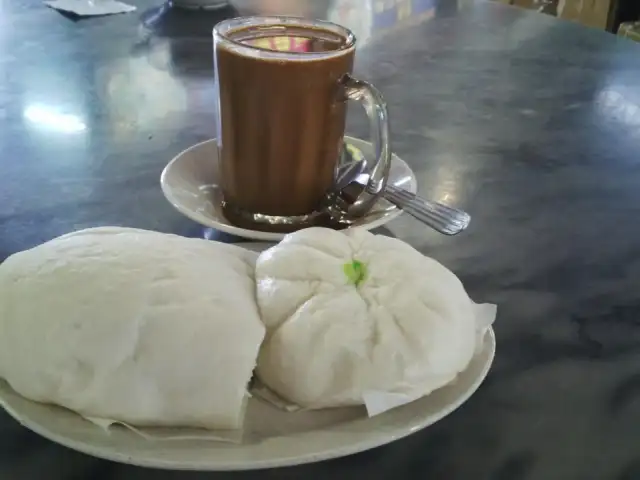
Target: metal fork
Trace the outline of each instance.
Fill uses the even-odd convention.
[[[368,218],[382,214],[390,210],[375,211],[363,217],[354,217],[349,214],[350,207],[358,202],[362,195],[366,193],[369,177],[364,171],[366,167],[366,159],[361,154],[357,157],[347,148],[343,148],[340,165],[336,175],[337,180],[335,191],[329,194],[326,202],[327,210],[332,217],[344,223],[360,223]],[[463,211],[437,202],[424,199],[415,194],[387,183],[381,195],[393,205],[390,209],[399,208],[439,232],[446,235],[455,235],[466,229],[470,222],[471,216]]]
[[[384,198],[394,205],[415,218],[433,228],[437,231],[446,235],[456,235],[468,227],[471,218],[469,214],[461,210],[443,204],[435,201],[427,200],[405,190],[388,184],[383,194]]]
[[[461,210],[443,204],[435,201],[427,200],[417,195],[400,188],[387,184],[382,194],[383,198],[410,215],[439,232],[443,234],[451,236],[459,233],[467,228],[471,218],[469,214]],[[356,177],[353,182],[363,189],[366,189],[368,178],[367,174],[361,174]]]

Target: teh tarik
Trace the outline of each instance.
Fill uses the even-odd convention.
[[[333,182],[345,128],[346,104],[340,85],[341,78],[352,71],[355,50],[350,40],[330,30],[286,25],[267,25],[234,29],[217,39],[214,46],[219,96],[220,183],[223,192],[225,214],[233,223],[251,228],[268,229],[268,225],[256,225],[256,214],[281,217],[304,216],[314,211]]]

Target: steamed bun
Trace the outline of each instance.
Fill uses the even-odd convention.
[[[202,240],[131,229],[107,227],[74,232],[10,257],[0,267],[0,375],[20,394],[32,400],[60,405],[90,417],[120,421],[136,426],[173,426],[230,429],[241,427],[249,382],[265,330],[257,311],[253,273],[255,255],[238,247]]]
[[[267,332],[258,361],[257,374],[262,383],[285,400],[307,408],[321,408],[365,404],[366,395],[375,393],[399,394],[415,400],[451,382],[467,367],[475,353],[479,330],[488,326],[479,324],[476,306],[469,298],[459,279],[440,263],[423,255],[402,241],[356,229],[341,232],[320,228],[312,228],[290,234],[278,245],[262,253],[256,263],[257,300]]]

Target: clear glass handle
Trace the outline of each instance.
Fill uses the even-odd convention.
[[[368,83],[354,78],[349,75],[345,75],[342,81],[346,97],[350,100],[355,100],[362,104],[369,119],[371,140],[375,155],[375,163],[369,170],[369,180],[365,192],[366,198],[353,207],[358,211],[350,211],[350,214],[359,216],[367,213],[383,193],[388,179],[391,163],[391,153],[389,141],[389,123],[386,103],[381,94],[375,87]]]

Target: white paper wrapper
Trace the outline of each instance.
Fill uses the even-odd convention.
[[[418,391],[406,393],[394,392],[370,391],[363,393],[363,403],[366,408],[368,416],[372,417],[398,407],[412,402],[424,396],[425,386]],[[495,320],[497,313],[497,306],[493,304],[476,304],[472,302],[476,313],[476,343],[475,354],[478,354],[482,349],[485,336]],[[297,405],[283,399],[257,379],[255,379],[250,390],[253,395],[271,404],[276,407],[289,412],[307,410]]]
[[[112,427],[118,425],[124,427],[145,439],[151,441],[173,441],[196,440],[204,440],[238,444],[242,443],[243,433],[243,429],[229,430],[209,430],[201,428],[159,427],[136,427],[121,421],[81,415],[84,419],[100,428],[104,430],[105,434],[110,434]],[[247,395],[243,408],[246,416],[248,402],[250,395]]]
[[[210,430],[190,428],[170,428],[154,427],[138,428],[125,423],[113,420],[90,417],[84,417],[88,421],[103,429],[107,435],[110,434],[111,428],[115,425],[123,426],[146,440],[153,441],[173,441],[196,440],[205,440],[238,444],[242,442],[243,430],[220,430],[216,431]]]
[[[136,7],[131,5],[114,0],[52,0],[44,2],[46,5],[57,10],[68,12],[81,16],[99,16],[132,12],[136,10]]]
[[[478,354],[482,348],[485,336],[493,324],[497,315],[497,305],[493,304],[476,304],[472,301],[476,314],[476,348],[475,353]]]

